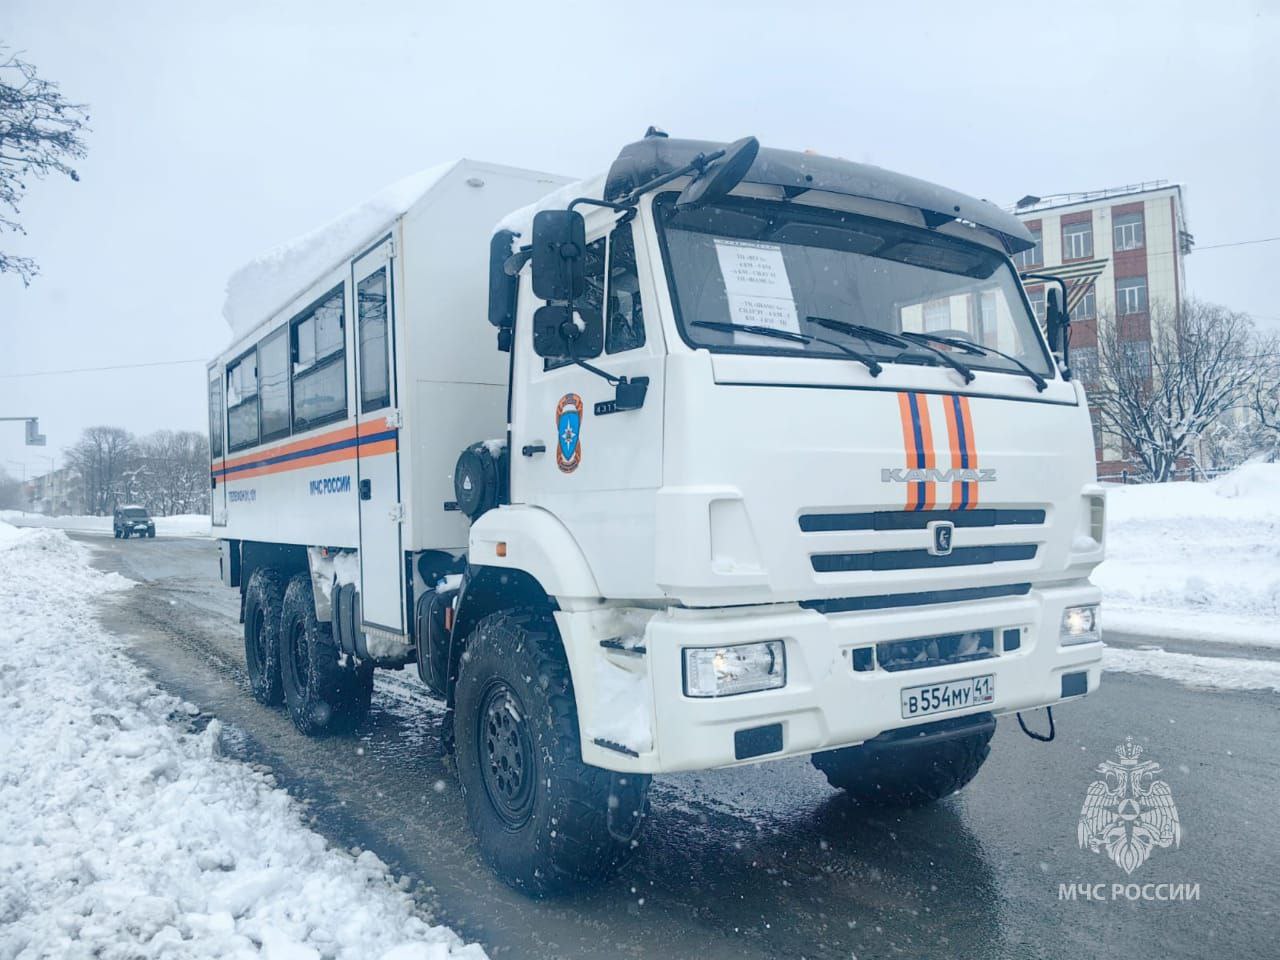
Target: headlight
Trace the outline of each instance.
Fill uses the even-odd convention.
[[[688,697],[710,698],[780,688],[786,683],[785,646],[781,639],[713,648],[684,648],[684,692]]]
[[[1100,618],[1100,608],[1098,604],[1090,604],[1064,608],[1060,630],[1060,644],[1065,646],[1100,641],[1101,637]]]

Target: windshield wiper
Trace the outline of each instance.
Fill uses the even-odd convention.
[[[872,376],[876,377],[882,372],[882,365],[874,359],[844,344],[828,339],[770,327],[728,322],[704,321],[693,321],[690,325],[725,332],[739,332],[775,338],[793,342],[807,344],[816,342],[831,346],[865,365]]]
[[[961,374],[966,385],[974,380],[975,376],[968,367],[948,354],[925,343],[910,339],[904,334],[896,334],[873,327],[861,324],[814,316],[807,316],[806,321],[851,336],[907,349],[922,348]]]
[[[902,337],[914,340],[918,339],[952,346],[972,355],[995,355],[1007,360],[1015,365],[1023,373],[1033,381],[1038,392],[1043,392],[1047,387],[1046,379],[1017,358],[995,348],[980,344],[967,338],[943,336],[925,333],[915,333],[903,332]]]

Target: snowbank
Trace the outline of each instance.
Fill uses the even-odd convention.
[[[1221,641],[1280,647],[1276,623],[1280,616],[1280,464],[1250,464],[1209,483],[1175,483],[1109,487],[1107,560],[1095,571],[1094,580],[1104,591],[1103,629],[1171,638]]]
[[[0,522],[0,941],[0,957],[100,956],[106,958],[196,957],[361,958],[432,960],[485,957],[479,946],[464,946],[450,930],[428,924],[375,855],[346,856],[302,825],[298,807],[267,775],[219,755],[221,724],[213,719],[201,730],[196,709],[160,692],[122,652],[119,639],[102,633],[91,618],[93,597],[132,586],[129,580],[89,568],[86,548],[54,529],[18,529]]]
[[[103,532],[108,534],[112,533],[112,518],[80,515],[52,516],[3,509],[0,513],[0,521],[24,527],[39,527],[69,530],[79,532]],[[211,529],[209,516],[201,514],[186,514],[155,518],[157,537],[209,537]]]
[[[1125,649],[1110,647],[1104,650],[1104,668],[1109,671],[1146,674],[1174,681],[1193,688],[1272,691],[1280,694],[1280,663],[1273,661],[1226,657],[1209,657],[1165,651],[1159,648],[1145,649]]]
[[[327,271],[352,255],[378,231],[408,210],[461,161],[455,160],[428,169],[400,180],[320,228],[279,246],[240,268],[228,279],[223,314],[233,333],[233,339],[239,339],[284,306]]]

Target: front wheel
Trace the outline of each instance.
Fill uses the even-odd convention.
[[[343,663],[332,635],[331,623],[322,623],[316,618],[311,579],[308,573],[299,573],[290,580],[285,590],[279,642],[282,687],[291,718],[300,731],[309,735],[348,730],[358,725],[368,713],[373,685],[373,667],[368,664],[357,666]]]
[[[825,775],[829,783],[860,803],[890,807],[916,807],[933,803],[960,790],[976,776],[990,752],[989,744],[996,727],[996,720],[988,714],[911,727],[857,746],[815,753],[811,758],[812,764]]]
[[[631,851],[645,808],[650,776],[639,774],[617,774],[582,762],[576,706],[569,668],[553,621],[535,613],[499,613],[483,619],[468,638],[459,671],[455,695],[456,764],[470,820],[484,858],[508,884],[539,897],[610,876]]]

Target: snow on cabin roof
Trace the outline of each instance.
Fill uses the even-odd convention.
[[[554,209],[565,209],[573,199],[580,197],[601,198],[606,176],[602,173],[594,177],[570,182],[563,185],[530,204],[515,210],[503,217],[493,228],[494,233],[506,229],[515,232],[519,237],[521,243],[527,243],[530,237],[532,220],[535,214],[543,210]]]
[[[325,225],[276,247],[239,268],[228,279],[222,314],[237,340],[281,309],[325,273],[355,253],[377,233],[406,212],[464,160],[454,160],[424,170],[393,183],[366,201],[348,210]]]

